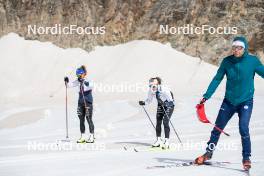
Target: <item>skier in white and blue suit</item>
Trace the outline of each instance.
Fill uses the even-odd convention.
[[[81,136],[79,140],[76,142],[81,143],[86,143],[86,142],[90,143],[94,143],[94,124],[92,119],[93,113],[93,99],[92,92],[93,86],[91,81],[87,79],[86,74],[87,76],[87,71],[85,66],[82,66],[76,70],[76,73],[77,79],[72,82],[69,82],[69,78],[65,76],[64,80],[67,84],[67,87],[79,87],[79,95],[77,112],[80,122],[80,128]],[[87,141],[84,136],[85,132],[85,117],[87,121],[89,126],[90,135]]]

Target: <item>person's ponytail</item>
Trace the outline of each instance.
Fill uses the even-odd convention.
[[[87,74],[87,70],[85,65],[81,65],[80,69],[81,67],[82,71],[83,69],[86,75]]]

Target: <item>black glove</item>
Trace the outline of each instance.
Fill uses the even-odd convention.
[[[78,80],[81,84],[82,83],[84,82],[84,79],[79,77]]]
[[[141,106],[145,105],[145,102],[144,101],[139,101],[139,105],[143,105]]]
[[[68,77],[64,77],[64,82],[67,84],[69,82],[69,78]]]
[[[202,100],[201,99],[199,104],[204,104],[207,100],[208,99],[204,98]]]

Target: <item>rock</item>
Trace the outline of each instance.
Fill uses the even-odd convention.
[[[63,48],[78,47],[90,51],[96,46],[109,45],[114,45],[140,39],[153,40],[163,43],[171,43],[172,47],[187,54],[199,57],[207,62],[215,64],[219,64],[222,58],[230,53],[230,45],[234,36],[239,35],[245,35],[249,41],[250,47],[250,52],[257,55],[264,61],[264,53],[263,49],[264,43],[264,4],[263,0],[249,0],[237,1],[215,0],[210,1],[202,0],[183,0],[179,1],[171,0],[135,0],[131,1],[125,0],[59,0],[55,1],[45,0],[41,1],[35,0],[24,0],[20,1],[8,0],[0,0],[0,36],[13,32],[17,33],[27,39],[32,40],[49,41]],[[51,27],[58,23],[62,26],[77,25],[81,27],[105,27],[105,35],[82,35],[74,34],[70,35],[62,34],[53,35],[47,34],[36,34],[28,33],[28,25],[35,25],[45,27]],[[213,27],[237,27],[238,34],[205,34],[201,35],[197,34],[160,34],[160,25],[167,25],[174,28],[187,25],[188,24],[199,27],[203,25],[209,25]]]

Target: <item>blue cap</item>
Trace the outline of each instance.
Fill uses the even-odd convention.
[[[85,74],[85,72],[82,68],[78,68],[76,71],[76,75],[79,76],[83,74]]]

